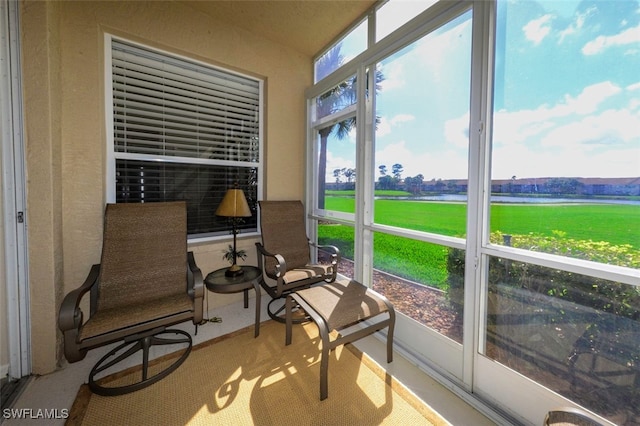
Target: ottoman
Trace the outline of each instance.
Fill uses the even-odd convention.
[[[352,342],[387,327],[387,363],[393,362],[393,335],[395,323],[395,312],[393,306],[385,297],[352,279],[351,281],[336,281],[332,283],[324,284],[297,291],[287,296],[286,305],[286,345],[291,344],[292,335],[293,311],[296,305],[303,309],[306,313],[317,325],[322,342],[322,347],[320,373],[320,400],[326,399],[328,395],[328,364],[330,351],[340,345]],[[338,337],[331,341],[329,335],[332,330],[338,331]]]

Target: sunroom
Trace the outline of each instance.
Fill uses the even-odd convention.
[[[549,408],[574,405],[614,424],[637,425],[640,378],[640,85],[640,4],[636,1],[392,1],[384,2],[339,1],[283,2],[3,2],[3,60],[12,58],[2,89],[21,93],[2,105],[12,131],[3,130],[4,299],[2,376],[19,377],[64,369],[55,317],[63,296],[80,283],[99,258],[104,203],[189,198],[189,247],[206,273],[222,266],[220,251],[230,243],[225,223],[214,218],[215,203],[230,185],[240,184],[255,211],[258,200],[301,199],[305,203],[310,239],[339,246],[342,256],[339,272],[388,296],[397,309],[396,351],[497,422],[539,424]],[[144,70],[154,62],[207,75],[214,83],[252,87],[241,95],[254,109],[229,127],[218,129],[224,140],[205,147],[208,157],[188,142],[192,128],[173,131],[172,148],[165,148],[167,129],[153,128],[155,110],[147,107],[136,125],[126,124],[138,100],[124,91],[131,75],[119,69]],[[244,222],[238,242],[254,264],[259,217]],[[213,300],[209,310],[240,300],[226,295]],[[205,176],[185,190],[184,175]],[[233,112],[232,101],[216,101],[227,114]],[[24,212],[16,227],[13,212]]]

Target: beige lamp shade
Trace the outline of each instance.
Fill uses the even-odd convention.
[[[214,214],[219,216],[230,217],[250,217],[252,214],[246,199],[244,193],[241,189],[229,189],[226,193],[221,203]]]

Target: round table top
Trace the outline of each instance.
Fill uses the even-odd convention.
[[[219,269],[208,274],[204,281],[207,288],[212,291],[217,292],[233,292],[243,290],[252,287],[255,280],[261,276],[261,270],[254,266],[241,265],[240,266],[244,273],[240,276],[230,277],[226,276],[227,267]]]

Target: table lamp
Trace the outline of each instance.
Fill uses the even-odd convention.
[[[243,271],[241,267],[237,265],[236,236],[238,232],[238,220],[242,217],[250,217],[252,214],[242,189],[234,188],[232,189],[228,189],[221,203],[218,207],[215,213],[218,216],[228,217],[231,218],[233,238],[233,264],[229,267],[225,273],[225,276],[232,277],[243,275]]]

